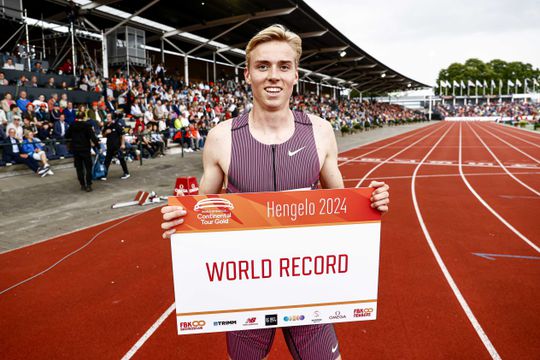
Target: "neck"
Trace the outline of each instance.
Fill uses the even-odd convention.
[[[249,120],[252,126],[265,130],[271,130],[279,128],[282,129],[286,128],[292,121],[293,117],[291,111],[288,107],[288,103],[283,107],[279,109],[275,110],[268,110],[258,105],[255,100],[253,108],[250,113]]]

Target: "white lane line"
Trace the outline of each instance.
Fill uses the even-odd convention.
[[[540,140],[540,133],[537,132],[529,129],[525,129],[517,127],[509,126],[504,124],[498,123],[494,123],[502,128],[506,128],[511,132],[521,135],[530,136],[528,137],[534,138],[538,140]]]
[[[483,131],[499,140],[512,148],[517,151],[529,158],[537,163],[540,163],[540,160],[537,159],[525,152],[498,136],[491,132],[488,131],[481,126],[479,128]],[[492,146],[492,148],[496,148],[494,147]]]
[[[135,354],[153,334],[166,319],[175,309],[175,303],[173,302],[170,306],[142,336],[138,340],[126,354],[122,358],[122,360],[128,360],[132,358]]]
[[[487,203],[474,189],[470,184],[467,179],[463,172],[462,163],[462,150],[460,146],[459,151],[459,162],[458,160],[459,168],[459,172],[463,181],[471,192],[486,209],[487,209],[498,219],[506,226],[515,234],[536,251],[540,253],[540,248],[531,241],[517,230],[492,208]],[[460,122],[459,133],[459,144],[462,145],[462,125]]]
[[[539,147],[540,149],[540,145],[537,144],[526,140],[520,137],[512,135],[511,132],[513,131],[503,131],[494,127],[490,126],[490,128],[492,128],[496,131],[500,133],[504,134],[521,141],[536,147]]]
[[[437,128],[431,132],[401,150],[393,155],[387,158],[368,171],[363,177],[357,184],[355,187],[357,188],[361,186],[362,182],[372,173],[378,168],[386,163],[390,160],[407,150],[409,149],[418,143],[429,137],[441,129]]]
[[[460,177],[460,175],[456,173],[457,174],[431,174],[421,175],[415,176],[418,178],[429,178],[452,177]],[[379,179],[381,180],[404,179],[411,179],[413,176],[389,176],[387,177],[367,178],[364,180],[375,180]],[[507,175],[504,171],[499,173],[468,173],[467,176],[505,176]],[[518,175],[540,175],[540,172],[520,172],[514,174]],[[351,178],[349,179],[344,179],[345,182],[358,182],[361,178]],[[536,197],[526,197],[536,199]]]
[[[502,163],[497,156],[493,153],[489,147],[481,138],[473,128],[470,124],[467,123],[467,125],[477,138],[491,155],[496,161],[503,170],[513,179],[521,185],[536,195],[540,197],[540,192],[539,192],[528,185],[519,179],[510,172]]]
[[[107,231],[113,229],[113,228],[146,212],[147,211],[143,211],[130,216],[125,219],[110,226],[100,231],[96,234],[88,241],[83,245],[63,257],[59,260],[54,263],[47,268],[23,280],[0,291],[0,296],[7,292],[19,286],[43,275],[77,253],[81,251],[92,243],[101,235]],[[149,209],[148,211],[153,210]]]
[[[380,150],[388,147],[402,141],[421,133],[425,130],[439,124],[433,124],[423,128],[411,130],[411,135],[401,138],[395,141],[385,145],[376,148],[372,150],[357,156],[344,162],[340,164],[338,164],[338,168],[348,163],[358,159],[364,156]],[[378,140],[364,144],[364,145],[360,146],[360,148],[375,143],[386,140],[384,139],[380,139],[382,140]],[[399,134],[398,137],[404,134]]]
[[[443,140],[446,135],[453,127],[453,126],[446,131],[428,153],[424,157],[414,170],[411,185],[412,198],[417,217],[427,242],[444,276],[452,290],[455,296],[485,347],[493,359],[501,359],[501,358],[469,306],[447,268],[434,243],[426,226],[418,204],[415,187],[416,183],[416,177],[419,170],[423,163],[435,149],[439,143]]]

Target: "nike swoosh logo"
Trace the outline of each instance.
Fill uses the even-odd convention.
[[[306,147],[303,147],[299,149],[294,151],[289,150],[288,152],[288,156],[292,157],[293,156],[305,148]]]
[[[335,347],[332,347],[332,353],[335,353],[336,352],[338,348],[338,344],[337,343]]]

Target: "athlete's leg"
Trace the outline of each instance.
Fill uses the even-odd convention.
[[[318,324],[320,325],[297,326],[283,329],[284,336],[288,347],[291,354],[295,360],[337,360],[341,359],[340,354],[337,337],[332,324]]]
[[[273,342],[276,328],[272,328],[268,329],[262,329],[243,331],[226,332],[229,359],[234,360],[259,360],[266,359]]]

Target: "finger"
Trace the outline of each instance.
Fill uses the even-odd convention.
[[[183,209],[183,207],[181,206],[165,206],[161,208],[161,213],[163,214],[174,211]]]
[[[170,212],[163,215],[163,220],[168,221],[181,217],[185,216],[186,215],[186,211],[184,210],[175,210],[177,211]]]
[[[377,210],[383,213],[388,212],[389,209],[388,206],[384,205],[379,207],[378,206]]]
[[[371,182],[369,186],[370,187],[372,187],[376,188],[384,185],[385,184],[384,182],[372,181]]]
[[[374,208],[379,208],[380,206],[387,205],[390,203],[389,199],[385,199],[372,203],[371,207],[372,206]]]
[[[162,235],[162,237],[165,239],[167,239],[171,237],[171,235],[175,233],[176,231],[175,229],[171,229],[173,230],[165,231]]]
[[[184,221],[185,220],[181,218],[173,221],[167,222],[165,222],[161,224],[161,228],[164,230],[168,230],[183,223]]]
[[[386,184],[382,186],[377,188],[372,192],[375,193],[379,193],[383,192],[388,191],[390,187],[388,187],[390,186]]]
[[[389,193],[388,192],[384,192],[382,193],[376,194],[371,197],[372,201],[376,201],[384,199],[389,197]]]

